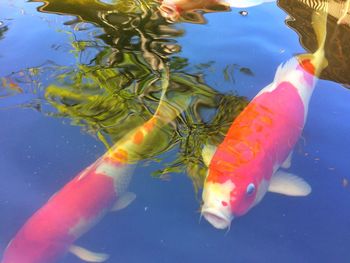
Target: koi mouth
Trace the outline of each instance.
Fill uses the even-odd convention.
[[[201,213],[208,222],[216,228],[219,229],[224,229],[229,228],[230,224],[231,224],[232,218],[228,218],[217,210],[208,208],[203,208]]]

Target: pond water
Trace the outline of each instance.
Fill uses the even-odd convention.
[[[0,121],[0,168],[1,172],[0,199],[0,258],[4,256],[7,245],[29,218],[56,192],[106,152],[110,146],[128,137],[129,132],[142,125],[155,114],[158,105],[162,99],[162,89],[169,79],[168,100],[180,98],[183,106],[175,120],[161,128],[140,155],[128,189],[136,194],[136,200],[123,210],[107,213],[101,221],[78,239],[75,244],[90,250],[109,254],[108,262],[315,262],[348,262],[350,245],[350,177],[349,172],[350,140],[347,135],[350,130],[349,84],[350,26],[348,16],[345,24],[337,25],[338,14],[330,7],[325,50],[329,66],[322,72],[310,102],[307,120],[301,136],[294,148],[291,165],[288,171],[301,177],[311,185],[312,193],[304,198],[267,193],[261,203],[244,215],[233,220],[229,230],[216,229],[200,216],[202,188],[206,172],[202,157],[203,145],[221,143],[231,123],[261,89],[273,81],[278,66],[298,54],[316,51],[317,43],[311,23],[311,14],[320,5],[297,1],[282,0],[247,8],[230,8],[217,4],[182,13],[177,17],[169,17],[159,11],[159,2],[131,0],[126,1],[60,0],[35,1],[0,0]],[[57,262],[70,263],[83,261],[65,250]],[[51,230],[39,225],[32,229],[38,237]],[[95,187],[85,197],[88,204],[97,193],[104,190]],[[42,263],[46,261],[31,260],[11,263]],[[63,206],[70,207],[69,199]]]

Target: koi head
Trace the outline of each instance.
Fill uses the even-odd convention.
[[[247,181],[241,182],[235,182],[230,179],[222,183],[208,181],[205,183],[202,196],[204,204],[203,204],[201,213],[209,223],[213,225],[216,228],[221,229],[230,228],[231,222],[234,218],[245,214],[255,205],[258,198],[257,194],[256,183]]]

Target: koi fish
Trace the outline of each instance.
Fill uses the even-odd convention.
[[[218,147],[208,146],[203,149],[203,159],[209,168],[202,194],[203,204],[201,210],[201,215],[216,228],[221,229],[229,228],[233,218],[241,216],[245,214],[262,200],[267,191],[278,193],[290,196],[308,196],[311,192],[311,186],[300,177],[286,172],[279,168],[289,168],[293,148],[300,137],[306,120],[309,101],[314,89],[317,77],[327,64],[324,54],[324,46],[326,35],[326,29],[327,13],[323,16],[314,14],[313,19],[314,29],[316,33],[319,46],[318,50],[313,54],[306,54],[292,59],[278,68],[273,82],[261,90],[234,121],[222,143]]]
[[[163,0],[160,5],[159,10],[162,16],[168,20],[168,21],[173,22],[177,21],[187,13],[191,13],[192,16],[198,16],[193,20],[203,21],[203,18],[199,17],[202,15],[192,11],[196,11],[200,10],[208,12],[219,11],[229,11],[229,5],[222,0]]]
[[[161,15],[168,20],[173,22],[178,20],[183,14],[188,13],[194,11],[201,10],[209,12],[220,11],[227,11],[231,8],[244,8],[256,6],[265,3],[271,2],[275,2],[277,0],[163,0],[159,8]]]
[[[132,168],[144,152],[144,148],[159,140],[159,133],[160,129],[176,118],[187,105],[187,100],[182,100],[184,95],[174,96],[171,103],[166,100],[162,99],[154,116],[142,125],[134,129],[126,135],[101,157],[95,162],[80,173],[71,181],[49,199],[47,203],[36,212],[23,226],[8,245],[1,263],[50,263],[57,262],[68,251],[85,261],[92,262],[102,262],[108,259],[108,255],[89,251],[73,244],[81,236],[88,231],[110,211],[119,210],[127,206],[135,199],[136,195],[127,191],[128,185],[131,179]]]

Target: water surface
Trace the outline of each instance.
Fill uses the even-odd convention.
[[[216,12],[203,15],[206,21],[202,24],[185,22],[169,23],[155,11],[158,3],[149,2],[150,13],[145,13],[133,1],[117,2],[115,6],[96,1],[66,1],[28,2],[16,1],[2,1],[0,15],[0,74],[1,80],[0,117],[2,124],[0,131],[0,161],[2,183],[0,187],[0,254],[26,220],[69,180],[105,152],[107,147],[152,115],[159,101],[161,63],[170,63],[171,89],[184,91],[194,98],[192,104],[176,122],[176,129],[169,131],[167,148],[151,153],[136,169],[130,189],[138,195],[136,201],[123,211],[108,214],[100,223],[79,240],[78,244],[92,250],[110,254],[110,262],[347,262],[350,240],[350,226],[348,157],[350,153],[349,123],[346,119],[350,115],[347,64],[349,26],[342,25],[335,31],[335,18],[329,18],[328,56],[330,65],[319,81],[309,106],[309,114],[303,134],[294,151],[291,171],[309,182],[313,190],[309,197],[295,198],[268,193],[262,202],[246,215],[234,221],[228,233],[215,229],[204,220],[200,221],[200,187],[205,173],[201,159],[201,147],[207,142],[220,142],[233,119],[260,90],[272,81],[277,67],[296,54],[315,50],[315,38],[307,16],[299,13],[304,9],[311,17],[311,9],[284,1],[262,5],[247,9],[248,15],[243,17],[236,8],[226,12]],[[82,262],[68,253],[62,261],[66,263]],[[294,17],[295,21],[286,23],[287,12]]]

